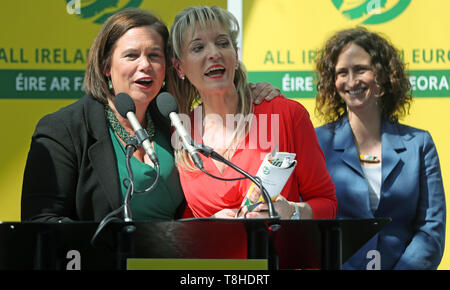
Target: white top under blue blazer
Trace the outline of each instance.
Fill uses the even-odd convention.
[[[373,213],[370,208],[368,183],[364,176],[348,119],[345,115],[336,122],[316,128],[318,139],[325,155],[327,168],[335,185],[338,202],[338,218],[360,218],[391,217],[392,221],[386,226],[343,265],[343,269],[365,269],[372,256],[367,257],[367,253],[372,250],[378,250],[381,258],[381,269],[437,269],[443,255],[445,239],[446,204],[438,154],[430,134],[426,131],[397,123],[383,121],[381,129],[382,149],[382,173],[380,199],[377,210]]]

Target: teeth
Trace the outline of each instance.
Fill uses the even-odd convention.
[[[142,79],[135,82],[137,82],[138,83],[145,84],[149,84],[153,81],[150,79]]]
[[[208,74],[215,71],[219,71],[220,69],[220,71],[225,70],[223,68],[219,67],[215,67],[210,69],[205,73]]]
[[[354,95],[363,93],[364,91],[364,89],[360,89],[358,90],[349,90],[349,93]]]

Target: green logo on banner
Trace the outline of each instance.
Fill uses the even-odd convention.
[[[66,9],[69,14],[75,14],[79,15],[83,19],[92,19],[94,24],[103,24],[108,17],[121,10],[132,7],[136,8],[140,6],[143,0],[129,0],[125,1],[115,0],[96,0],[92,1],[80,0],[65,0],[67,4]]]
[[[397,0],[397,3],[387,9],[387,2],[395,2],[395,0],[361,0],[357,1],[353,0],[331,0],[334,6],[346,17],[351,20],[355,20],[360,19],[362,24],[371,25],[384,23],[392,20],[401,14],[407,8],[411,1],[412,0]]]

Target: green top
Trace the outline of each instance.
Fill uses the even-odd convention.
[[[180,205],[184,198],[180,183],[179,176],[175,163],[172,149],[169,142],[157,127],[153,142],[154,148],[159,160],[160,166],[160,179],[155,189],[148,193],[134,193],[130,203],[133,220],[170,220],[175,218],[176,210]],[[149,187],[156,178],[157,172],[154,168],[138,160],[133,156],[131,159],[131,166],[133,173],[135,190],[143,190]],[[123,180],[128,177],[126,166],[125,146],[120,141],[110,128],[109,130],[116,155],[123,203],[127,190],[123,184]]]

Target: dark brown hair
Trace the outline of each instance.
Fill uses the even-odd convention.
[[[112,97],[112,94],[108,88],[108,80],[105,75],[105,71],[110,64],[115,45],[119,38],[129,30],[136,27],[151,26],[154,30],[160,34],[164,42],[164,51],[167,65],[168,61],[167,44],[169,34],[167,26],[158,18],[150,12],[133,8],[129,8],[121,11],[109,17],[104,24],[97,35],[90,49],[84,79],[84,88],[86,93],[101,102],[106,103],[108,98]]]
[[[371,57],[371,63],[376,75],[376,82],[381,89],[380,107],[383,116],[393,122],[397,122],[399,118],[408,114],[412,99],[409,82],[401,55],[387,39],[362,27],[358,27],[350,29],[342,30],[333,35],[325,44],[322,50],[320,50],[316,62],[317,93],[316,98],[316,115],[327,123],[335,121],[346,113],[346,105],[337,92],[335,85],[336,74],[335,73],[335,67],[339,56],[343,48],[349,44],[353,43],[363,48]]]

